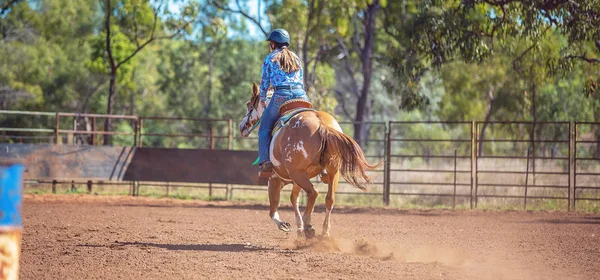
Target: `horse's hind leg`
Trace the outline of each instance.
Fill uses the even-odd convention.
[[[286,232],[290,232],[291,225],[288,223],[281,220],[277,211],[279,205],[280,199],[280,194],[281,190],[284,185],[284,182],[278,178],[272,176],[269,180],[268,186],[270,209],[269,215],[275,223],[279,229]]]
[[[305,172],[289,172],[290,177],[294,183],[300,186],[306,193],[308,198],[307,201],[307,205],[304,213],[302,219],[304,223],[304,233],[307,238],[313,238],[315,234],[315,230],[311,227],[311,216],[314,209],[314,206],[319,193],[317,189],[316,190]]]
[[[297,233],[298,237],[302,237],[304,236],[303,223],[302,216],[300,212],[298,200],[301,189],[300,185],[294,184],[292,190],[292,192],[290,198],[293,208],[294,208],[297,227]]]
[[[323,237],[330,238],[330,230],[331,222],[330,218],[331,216],[331,212],[333,208],[335,199],[335,193],[337,189],[339,180],[339,176],[340,174],[338,170],[330,172],[328,170],[329,178],[328,187],[328,191],[326,197],[326,208],[325,219],[323,225],[323,234],[322,232]]]

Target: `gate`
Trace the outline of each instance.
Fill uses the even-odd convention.
[[[476,122],[477,132],[475,162],[475,207],[477,207],[480,200],[492,200],[496,199],[505,200],[522,200],[523,209],[527,209],[528,200],[557,200],[565,202],[568,210],[571,206],[570,191],[570,160],[571,156],[570,141],[571,123],[565,122]]]
[[[408,203],[413,204],[427,204],[431,206],[441,204],[451,204],[454,209],[458,203],[467,204],[472,208],[473,198],[472,156],[473,152],[473,122],[433,122],[407,121],[405,122],[389,122],[388,144],[386,165],[387,177],[387,203],[389,204],[393,196],[406,196],[413,197]]]
[[[600,123],[582,122],[576,122],[573,140],[573,199],[573,209],[576,209],[577,202],[588,203],[591,201],[600,201],[600,185],[597,184],[600,182],[600,141],[599,137],[600,131]]]

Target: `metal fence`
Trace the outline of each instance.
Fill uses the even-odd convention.
[[[368,138],[362,146],[369,161],[385,163],[371,173],[375,180],[369,192],[359,192],[341,180],[338,194],[342,195],[380,197],[380,202],[387,205],[412,204],[427,206],[445,205],[451,207],[475,208],[482,205],[509,203],[527,209],[542,201],[557,201],[558,208],[571,210],[582,204],[600,202],[600,122],[480,122],[393,121],[368,123],[369,131]],[[191,148],[239,150],[257,149],[257,139],[240,137],[231,119],[175,118],[39,112],[0,111],[0,141],[15,143],[44,143],[90,145],[101,144],[100,135],[112,135],[114,145],[146,147]],[[198,184],[199,188],[219,189],[226,189],[226,198],[232,197],[233,191],[229,186],[217,186]],[[109,132],[100,129],[98,123],[108,118],[113,119],[113,130]],[[352,135],[355,122],[340,122],[345,134]],[[243,186],[236,190],[267,191],[264,187]],[[155,186],[172,187],[174,183],[148,183]],[[130,194],[140,193],[133,181]],[[73,186],[75,182],[62,182]]]
[[[453,209],[458,201],[467,201],[472,208],[473,196],[472,191],[474,179],[470,176],[472,168],[472,159],[473,135],[471,122],[389,122],[389,131],[387,139],[388,146],[387,150],[386,171],[388,186],[385,196],[386,204],[390,204],[390,197],[395,196],[429,197],[450,198]]]
[[[572,160],[573,166],[572,170],[573,176],[573,208],[575,208],[578,202],[600,201],[600,123],[582,122],[575,122],[572,142],[573,144],[573,155]]]

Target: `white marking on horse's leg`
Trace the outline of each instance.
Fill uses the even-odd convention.
[[[279,129],[272,138],[270,145],[269,151],[270,159],[271,163],[272,161],[273,166],[277,167],[281,166],[281,163],[274,157],[273,152],[275,144],[275,141],[282,129]]]
[[[303,222],[299,207],[299,196],[301,189],[298,185],[294,184],[292,190],[292,192],[290,198],[293,207],[296,220],[297,230],[297,236],[299,237],[303,237],[304,235]]]
[[[330,237],[330,230],[331,224],[330,220],[331,216],[331,212],[333,208],[332,206],[332,209],[326,209],[325,218],[323,225],[323,234],[322,232],[323,237]]]
[[[279,229],[279,227],[283,222],[280,218],[278,212],[275,212],[271,218],[272,218],[273,222],[275,222],[276,225]]]

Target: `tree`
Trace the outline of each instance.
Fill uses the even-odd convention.
[[[539,52],[539,38],[554,30],[568,38],[568,44],[554,57],[536,62],[551,70],[567,71],[572,68],[575,60],[596,64],[599,62],[597,58],[600,50],[600,32],[597,27],[600,23],[600,5],[594,0],[581,1],[559,0],[508,0],[504,1],[484,0],[470,0],[468,1],[408,1],[391,3],[384,26],[386,32],[398,43],[392,46],[392,55],[390,64],[400,76],[407,76],[414,80],[418,78],[431,67],[438,69],[443,64],[458,59],[471,63],[481,63],[494,54],[494,50],[512,42],[517,38],[535,43],[513,58],[519,60]],[[597,46],[593,54],[589,47],[590,43]],[[401,20],[394,20],[394,14],[402,14]]]
[[[178,15],[170,14],[168,6],[162,6],[162,1],[157,7],[153,7],[150,1],[146,0],[137,1],[131,0],[106,0],[103,4],[104,16],[105,60],[109,77],[109,88],[106,114],[112,115],[118,70],[132,59],[142,50],[155,40],[171,39],[191,33],[191,25],[196,21],[197,9],[193,1],[187,3],[187,6],[183,7]],[[111,125],[112,119],[106,117],[104,131],[111,131]],[[110,145],[110,134],[104,134],[104,145]],[[163,23],[158,14],[163,13],[166,18],[163,31]],[[123,57],[117,57],[114,51],[123,51]],[[125,27],[123,32],[119,34],[118,25]],[[111,20],[114,16],[118,26],[114,26]]]

